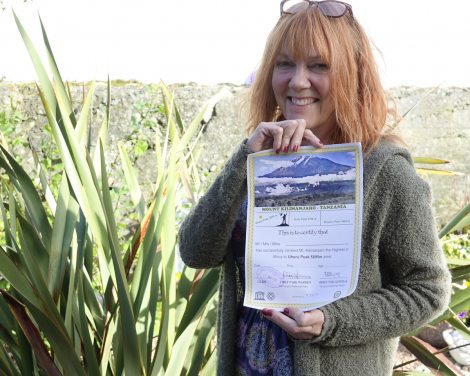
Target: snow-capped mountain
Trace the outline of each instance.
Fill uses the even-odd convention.
[[[300,156],[290,161],[293,163],[291,166],[281,167],[266,175],[260,176],[262,178],[279,178],[286,177],[297,178],[315,175],[342,174],[352,169],[353,167],[336,163],[328,159],[312,156]]]

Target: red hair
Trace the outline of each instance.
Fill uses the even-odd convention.
[[[287,47],[295,60],[306,60],[312,49],[305,46],[313,46],[329,68],[330,92],[335,103],[336,127],[330,139],[330,143],[342,143],[361,142],[364,149],[370,150],[383,138],[393,139],[394,141],[403,142],[397,135],[384,135],[391,115],[393,121],[397,123],[396,111],[388,106],[390,99],[381,83],[377,64],[374,57],[370,41],[361,25],[349,13],[339,18],[327,18],[317,8],[312,6],[299,13],[286,16],[280,19],[268,37],[262,60],[254,81],[244,99],[242,108],[247,116],[245,131],[250,136],[260,123],[283,120],[283,114],[278,110],[272,87],[273,70],[280,51]]]

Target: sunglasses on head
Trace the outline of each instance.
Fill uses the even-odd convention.
[[[352,17],[352,5],[339,1],[321,1],[299,0],[283,0],[280,5],[281,11],[281,18],[286,15],[299,13],[304,10],[313,5],[317,6],[323,15],[327,17],[338,18],[343,16],[349,11]]]

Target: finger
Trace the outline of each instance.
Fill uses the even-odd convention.
[[[295,320],[275,310],[267,309],[263,309],[262,313],[271,321],[275,323],[285,330],[291,334],[298,332],[298,325]]]
[[[315,320],[308,320],[313,318],[308,314],[311,312],[304,312],[299,309],[296,307],[287,307],[284,309],[284,313],[296,321],[297,324],[302,327],[305,326],[310,326],[315,324]]]
[[[276,125],[275,123],[264,122],[259,124],[257,128],[249,138],[246,143],[246,146],[250,148],[256,152],[273,148],[276,148],[276,140],[277,142],[277,149],[280,149],[280,145],[282,138],[283,129]]]
[[[298,324],[302,326],[305,325],[314,325],[318,323],[319,323],[323,324],[324,320],[324,315],[322,311],[318,309],[314,309],[309,311],[302,311],[294,307],[292,307],[294,310],[294,316],[295,314],[294,320],[299,323]],[[298,313],[295,312],[296,309]]]
[[[265,128],[266,130],[272,138],[273,140],[273,144],[272,148],[276,151],[276,155],[280,153],[283,134],[284,132],[283,128],[276,125],[272,123],[266,123]]]
[[[273,148],[276,152],[276,154],[279,154],[281,149],[282,144],[282,140],[284,132],[284,130],[283,129],[276,126],[276,128],[274,131],[275,133],[273,137],[274,139],[273,144]]]
[[[298,126],[298,121],[296,120],[284,120],[286,121],[277,122],[276,124],[283,129],[282,141],[281,145],[281,149],[284,153],[288,153],[290,141]]]
[[[275,323],[296,339],[312,339],[317,335],[312,325],[302,327],[298,325],[296,321],[285,315],[277,311],[273,310],[269,310],[265,309],[262,313],[264,314],[266,318]]]
[[[294,320],[300,328],[307,328],[307,332],[312,333],[315,335],[319,335],[321,333],[323,325],[325,318],[323,313],[320,309],[316,309],[309,311],[302,311],[295,307],[286,307],[283,312]]]
[[[313,146],[316,148],[321,148],[324,146],[323,144],[317,136],[313,134],[313,132],[309,129],[304,130],[303,139],[308,141]]]
[[[306,121],[303,119],[298,119],[297,121],[298,125],[294,132],[292,137],[290,141],[290,148],[293,152],[297,152],[300,145],[302,141],[306,125]]]

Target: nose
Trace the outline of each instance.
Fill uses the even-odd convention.
[[[289,87],[294,90],[297,91],[301,91],[301,90],[310,88],[311,84],[308,78],[308,71],[307,67],[302,65],[298,65],[295,69],[289,83]]]

